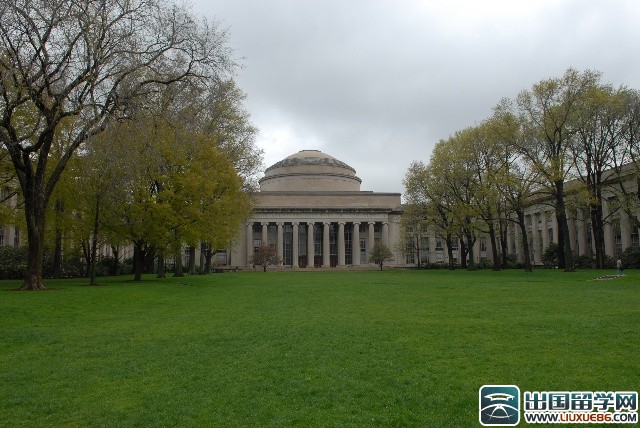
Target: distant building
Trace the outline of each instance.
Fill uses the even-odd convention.
[[[352,167],[328,154],[315,150],[304,150],[287,157],[266,169],[264,177],[259,181],[260,191],[255,194],[255,207],[231,253],[227,264],[238,266],[250,266],[254,251],[264,243],[274,246],[283,262],[282,266],[297,269],[320,268],[343,268],[369,265],[368,258],[374,243],[382,242],[396,253],[396,259],[387,265],[405,264],[403,254],[396,249],[400,235],[401,195],[397,193],[379,193],[360,190],[361,181]]]
[[[604,255],[617,259],[626,248],[640,245],[639,230],[625,211],[620,208],[615,190],[620,182],[611,170],[604,175],[608,180],[602,195],[603,200],[604,234]],[[552,243],[557,243],[558,228],[554,209],[549,199],[539,198],[525,210],[525,218],[531,262],[535,265],[543,265],[543,252]],[[571,250],[574,256],[582,255],[595,256],[595,250],[589,210],[583,196],[572,194],[572,190],[580,185],[576,180],[565,184],[567,192],[567,215]],[[419,260],[421,265],[447,263],[449,259],[445,239],[437,235],[432,228],[423,225],[420,230],[413,230],[409,235],[404,257],[407,265],[417,265]],[[507,245],[506,252],[520,262],[524,261],[523,241],[519,226],[512,222],[507,227]],[[479,233],[474,248],[474,259],[476,263],[493,261],[490,238]],[[629,193],[637,198],[637,184],[635,168],[627,167],[622,182]],[[453,257],[456,264],[460,264],[459,239],[454,239]],[[503,248],[498,248],[498,252],[502,253]],[[636,213],[636,218],[640,218],[640,213]]]

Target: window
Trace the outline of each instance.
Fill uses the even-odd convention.
[[[345,226],[345,237],[344,235],[345,243],[345,264],[347,265],[351,265],[353,260],[352,253],[352,236],[351,227]]]
[[[620,219],[615,219],[613,223],[614,237],[614,255],[615,257],[619,257],[621,255],[622,251],[622,241],[621,230]]]
[[[548,231],[548,243],[550,244],[554,242],[553,235],[553,228],[549,228]]]
[[[407,264],[414,264],[416,263],[415,256],[415,251],[413,238],[408,238],[408,239],[405,246],[405,253],[406,257],[405,260]]]
[[[185,266],[189,266],[190,265],[191,257],[191,253],[189,248],[185,246],[184,251],[184,264]]]
[[[487,254],[487,241],[485,237],[482,237],[480,240],[480,257],[482,258],[486,258]]]
[[[293,256],[292,252],[293,248],[293,225],[289,224],[285,224],[283,227],[283,264],[288,266],[293,264]]]
[[[20,242],[20,230],[17,228],[15,228],[14,241],[14,246],[17,247],[19,246]]]
[[[420,240],[420,259],[421,263],[429,263],[429,251],[430,253],[429,237],[421,237]]]
[[[631,246],[639,246],[640,244],[640,239],[638,231],[638,228],[632,227],[632,230],[630,236]],[[1,242],[0,245],[2,245]]]
[[[543,231],[541,230],[537,230],[538,246],[538,253],[539,253],[541,257],[544,251],[543,244],[544,246],[543,239]]]
[[[439,263],[443,263],[444,261],[444,251],[443,244],[441,239],[436,239],[436,244],[435,248],[436,254],[436,262]]]

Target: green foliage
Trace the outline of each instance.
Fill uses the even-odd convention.
[[[558,262],[559,252],[558,245],[552,241],[544,251],[542,256],[542,260],[543,264],[546,268],[553,268],[558,266]]]
[[[633,246],[624,250],[621,256],[621,258],[623,265],[624,270],[628,268],[640,269],[640,246]]]
[[[0,279],[14,279],[23,278],[26,272],[27,264],[27,249],[23,247],[0,246]]]
[[[592,255],[584,254],[574,257],[574,266],[575,268],[584,269],[590,269],[594,268],[595,264],[595,259]]]
[[[630,269],[626,277],[608,281],[591,281],[602,273],[581,270],[571,275],[559,275],[554,271],[516,272],[515,271],[395,271],[230,273],[160,280],[147,277],[141,285],[124,278],[100,278],[101,287],[85,287],[86,280],[49,281],[52,291],[38,294],[7,292],[19,282],[0,283],[0,311],[4,319],[0,344],[1,375],[0,410],[4,426],[344,426],[469,427],[478,425],[478,387],[489,382],[518,385],[523,390],[635,390],[640,383],[637,366],[629,363],[640,354],[640,341],[630,339],[640,331],[638,273]],[[558,367],[558,358],[578,363]]]
[[[394,256],[392,251],[384,244],[382,242],[378,242],[374,244],[369,257],[369,262],[379,265],[381,270],[383,269],[383,265],[386,261],[390,261],[394,260]]]

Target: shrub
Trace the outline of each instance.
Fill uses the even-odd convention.
[[[555,243],[550,243],[548,247],[544,251],[542,256],[542,260],[543,264],[546,268],[553,268],[558,266],[559,259],[558,255],[559,255],[558,245]]]
[[[624,268],[640,268],[640,246],[634,246],[628,248],[624,250],[620,257],[622,261]]]
[[[2,246],[0,249],[0,279],[21,279],[26,276],[27,260],[27,247],[16,247]]]
[[[574,267],[577,268],[589,269],[594,268],[595,264],[595,260],[592,256],[585,254],[581,255],[579,255],[575,257],[573,261],[574,263]]]

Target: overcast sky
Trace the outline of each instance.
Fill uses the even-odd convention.
[[[193,0],[194,13],[219,21],[231,34],[231,43],[244,67],[238,72],[237,83],[248,95],[246,106],[260,132],[256,143],[264,150],[265,168],[300,149],[322,150],[354,167],[362,181],[362,190],[403,193],[402,179],[412,160],[427,160],[435,143],[468,126],[474,125],[490,116],[492,107],[503,97],[512,98],[542,79],[562,76],[568,67],[602,71],[602,82],[640,88],[640,0],[610,0],[422,0]]]

